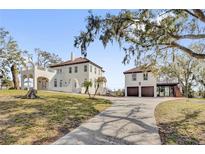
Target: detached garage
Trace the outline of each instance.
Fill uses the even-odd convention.
[[[139,94],[139,88],[137,87],[127,87],[127,96],[137,96],[138,98]]]
[[[154,97],[154,86],[148,86],[144,87],[141,87],[141,93],[142,97]]]

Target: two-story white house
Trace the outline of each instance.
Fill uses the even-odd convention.
[[[147,97],[155,97],[159,96],[164,97],[170,97],[168,96],[178,97],[182,96],[181,91],[180,85],[178,83],[177,79],[163,80],[160,78],[155,77],[151,71],[152,70],[147,70],[146,72],[142,69],[140,67],[137,67],[133,68],[124,72],[125,78],[125,96]]]
[[[73,54],[71,54],[71,59],[67,61],[58,64],[52,65],[48,68],[40,68],[37,66],[32,66],[32,68],[24,70],[21,71],[21,84],[22,90],[25,86],[25,82],[24,82],[26,78],[32,78],[33,80],[33,88],[41,90],[47,90],[60,91],[76,93],[83,93],[85,92],[85,88],[83,86],[84,81],[88,80],[92,81],[93,85],[89,89],[89,93],[94,94],[97,87],[97,83],[96,81],[98,77],[103,77],[104,72],[103,68],[90,60],[82,57],[74,58]],[[98,94],[105,94],[106,92],[106,83],[101,83],[98,90]]]

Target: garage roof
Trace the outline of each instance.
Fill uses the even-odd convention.
[[[126,74],[137,73],[147,72],[151,72],[151,70],[150,69],[146,70],[141,67],[137,67],[130,69],[122,73]]]

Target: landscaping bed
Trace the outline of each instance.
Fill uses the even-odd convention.
[[[73,129],[77,127],[83,122],[99,113],[104,110],[111,105],[110,101],[98,98],[94,99],[89,99],[88,97],[84,96],[62,93],[56,92],[52,92],[38,91],[38,95],[41,98],[35,99],[22,99],[21,97],[25,95],[28,91],[14,90],[1,90],[0,93],[0,144],[49,144],[71,131]]]
[[[190,144],[205,144],[205,99],[179,99],[181,100],[168,101],[161,103],[156,107],[155,112],[155,116],[157,124],[159,128],[159,133],[161,138],[162,144],[181,144],[185,145]]]

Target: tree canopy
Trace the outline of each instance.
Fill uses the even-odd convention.
[[[17,89],[19,88],[18,72],[19,66],[24,65],[25,63],[25,59],[24,55],[26,55],[27,51],[22,51],[19,47],[17,43],[9,34],[9,32],[8,32],[2,28],[0,28],[0,62],[1,72],[3,72],[5,74],[11,71],[12,75],[13,82],[14,84],[14,88]]]
[[[90,10],[89,14],[90,13],[86,20],[87,22],[86,29],[77,36],[75,38],[74,46],[81,49],[82,54],[86,55],[88,46],[97,39],[101,41],[105,48],[109,43],[116,41],[125,52],[125,56],[123,60],[124,63],[129,62],[131,58],[135,55],[138,63],[146,62],[147,63],[156,63],[158,58],[162,58],[174,52],[179,52],[188,54],[188,55],[197,59],[205,59],[205,45],[204,41],[205,37],[205,10],[189,10],[184,10],[121,10],[117,15],[107,14],[103,16],[94,15]],[[200,54],[196,51],[189,48],[189,46],[193,43],[199,43],[203,47],[203,51]]]
[[[42,50],[38,48],[37,49],[36,47],[35,52],[37,55],[37,65],[44,68],[49,66],[49,65],[58,63],[62,62],[62,59],[56,54],[48,52],[49,51]]]

